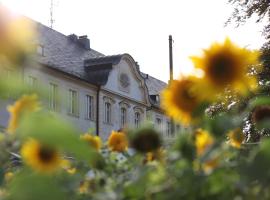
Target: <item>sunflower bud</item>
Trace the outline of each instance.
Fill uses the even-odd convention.
[[[142,153],[145,153],[157,150],[161,145],[161,140],[158,132],[152,128],[146,127],[145,127],[135,131],[131,136],[131,140],[130,142],[132,147],[138,151]]]

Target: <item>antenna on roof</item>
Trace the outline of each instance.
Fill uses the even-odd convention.
[[[50,11],[50,28],[53,28],[54,19],[53,18],[53,14],[54,4],[53,0],[51,0]]]

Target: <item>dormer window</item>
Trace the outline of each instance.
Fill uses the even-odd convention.
[[[39,44],[38,43],[36,50],[38,55],[44,56],[44,46],[43,46]]]

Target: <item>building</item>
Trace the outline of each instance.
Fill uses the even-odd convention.
[[[170,129],[171,122],[160,107],[160,92],[167,84],[147,74],[141,72],[137,63],[130,54],[107,56],[91,48],[89,39],[85,36],[77,36],[74,34],[67,36],[37,22],[38,41],[35,41],[36,53],[31,60],[25,64],[21,73],[25,83],[32,87],[46,86],[49,91],[48,101],[44,102],[50,110],[58,113],[71,122],[83,132],[91,129],[98,135],[105,139],[109,136],[111,130],[118,130],[126,126],[137,127],[146,119],[152,121],[162,132],[163,136],[170,137],[172,136]],[[4,105],[0,112],[1,116],[5,116],[0,119],[0,125],[5,128],[9,117]]]

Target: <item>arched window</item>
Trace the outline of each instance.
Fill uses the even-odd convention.
[[[134,121],[135,123],[135,127],[138,128],[140,124],[141,120],[141,116],[139,112],[135,112],[135,117]]]
[[[122,107],[120,111],[121,123],[121,128],[125,126],[127,121],[127,112],[126,108]]]
[[[105,102],[105,123],[111,123],[111,104],[109,102]]]

